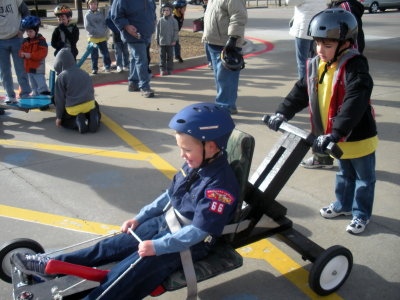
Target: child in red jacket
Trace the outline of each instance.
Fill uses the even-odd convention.
[[[28,37],[24,39],[21,48],[19,52],[19,56],[24,59],[24,66],[28,76],[34,96],[42,94],[43,95],[49,95],[49,91],[45,77],[45,61],[48,51],[47,43],[44,37],[38,33],[40,24],[40,19],[35,16],[27,16],[21,21],[22,28],[25,29]]]

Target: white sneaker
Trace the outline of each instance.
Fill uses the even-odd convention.
[[[123,71],[123,69],[119,66],[118,65],[116,71],[119,73]]]
[[[320,211],[321,216],[325,218],[334,218],[341,215],[347,216],[352,214],[352,212],[351,211],[347,212],[341,211],[343,212],[336,212],[334,209],[333,203],[332,202],[329,206],[321,208]]]
[[[366,226],[369,222],[369,220],[364,221],[363,219],[356,217],[354,217],[350,223],[346,228],[346,231],[353,234],[358,234],[364,231]]]
[[[6,100],[5,98],[4,103],[9,104],[17,104],[18,102],[18,100],[16,98],[12,97],[6,97]]]
[[[122,70],[125,71],[129,71],[129,67],[123,67]]]

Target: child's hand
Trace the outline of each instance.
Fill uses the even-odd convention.
[[[138,35],[136,27],[132,25],[126,25],[124,28],[129,34],[136,38],[139,38],[139,35]]]
[[[140,257],[150,256],[154,256],[156,254],[154,249],[153,242],[150,240],[146,240],[141,242],[140,241],[138,248],[138,253]]]
[[[121,232],[127,233],[129,228],[131,228],[133,231],[138,227],[139,223],[136,219],[131,219],[126,221],[125,221],[120,228]]]
[[[28,59],[30,59],[31,58],[31,54],[29,53],[23,53],[24,57]]]
[[[24,52],[19,52],[19,54],[18,54],[20,58],[24,58]]]

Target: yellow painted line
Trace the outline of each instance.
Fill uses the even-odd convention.
[[[0,205],[0,216],[41,224],[72,230],[102,235],[106,235],[115,231],[119,231],[120,226],[101,224],[103,223],[92,222],[74,218],[65,217],[47,213],[40,212],[3,205]]]
[[[136,160],[150,160],[151,158],[147,154],[143,153],[129,153],[125,152],[111,151],[99,149],[89,148],[85,148],[69,146],[55,145],[39,143],[13,140],[4,139],[0,139],[0,145],[5,145],[10,146],[27,148],[32,149],[39,149],[44,150],[66,152],[75,153],[107,157],[127,159]]]
[[[328,296],[321,297],[311,290],[308,284],[308,278],[309,272],[302,267],[274,245],[267,239],[264,239],[236,250],[244,257],[259,259],[263,259],[295,285],[311,299],[318,299],[337,300],[344,299],[334,293]]]
[[[146,154],[150,163],[157,169],[164,174],[167,178],[172,179],[177,171],[173,166],[156,154],[148,147],[141,142],[140,140],[135,137],[103,113],[102,114],[102,122],[112,131],[130,146],[139,153]]]

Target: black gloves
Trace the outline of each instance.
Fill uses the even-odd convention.
[[[287,120],[285,116],[279,113],[276,113],[276,114],[270,117],[268,121],[268,127],[272,130],[277,131],[282,123],[283,122],[285,121],[286,122]]]
[[[336,134],[332,133],[333,134],[321,135],[319,136],[314,140],[312,148],[313,152],[324,154],[326,151],[327,147],[331,142],[336,143],[339,141],[340,137],[339,138]]]
[[[225,50],[227,51],[231,51],[235,50],[236,46],[236,44],[237,38],[232,36],[230,36],[225,46]]]

